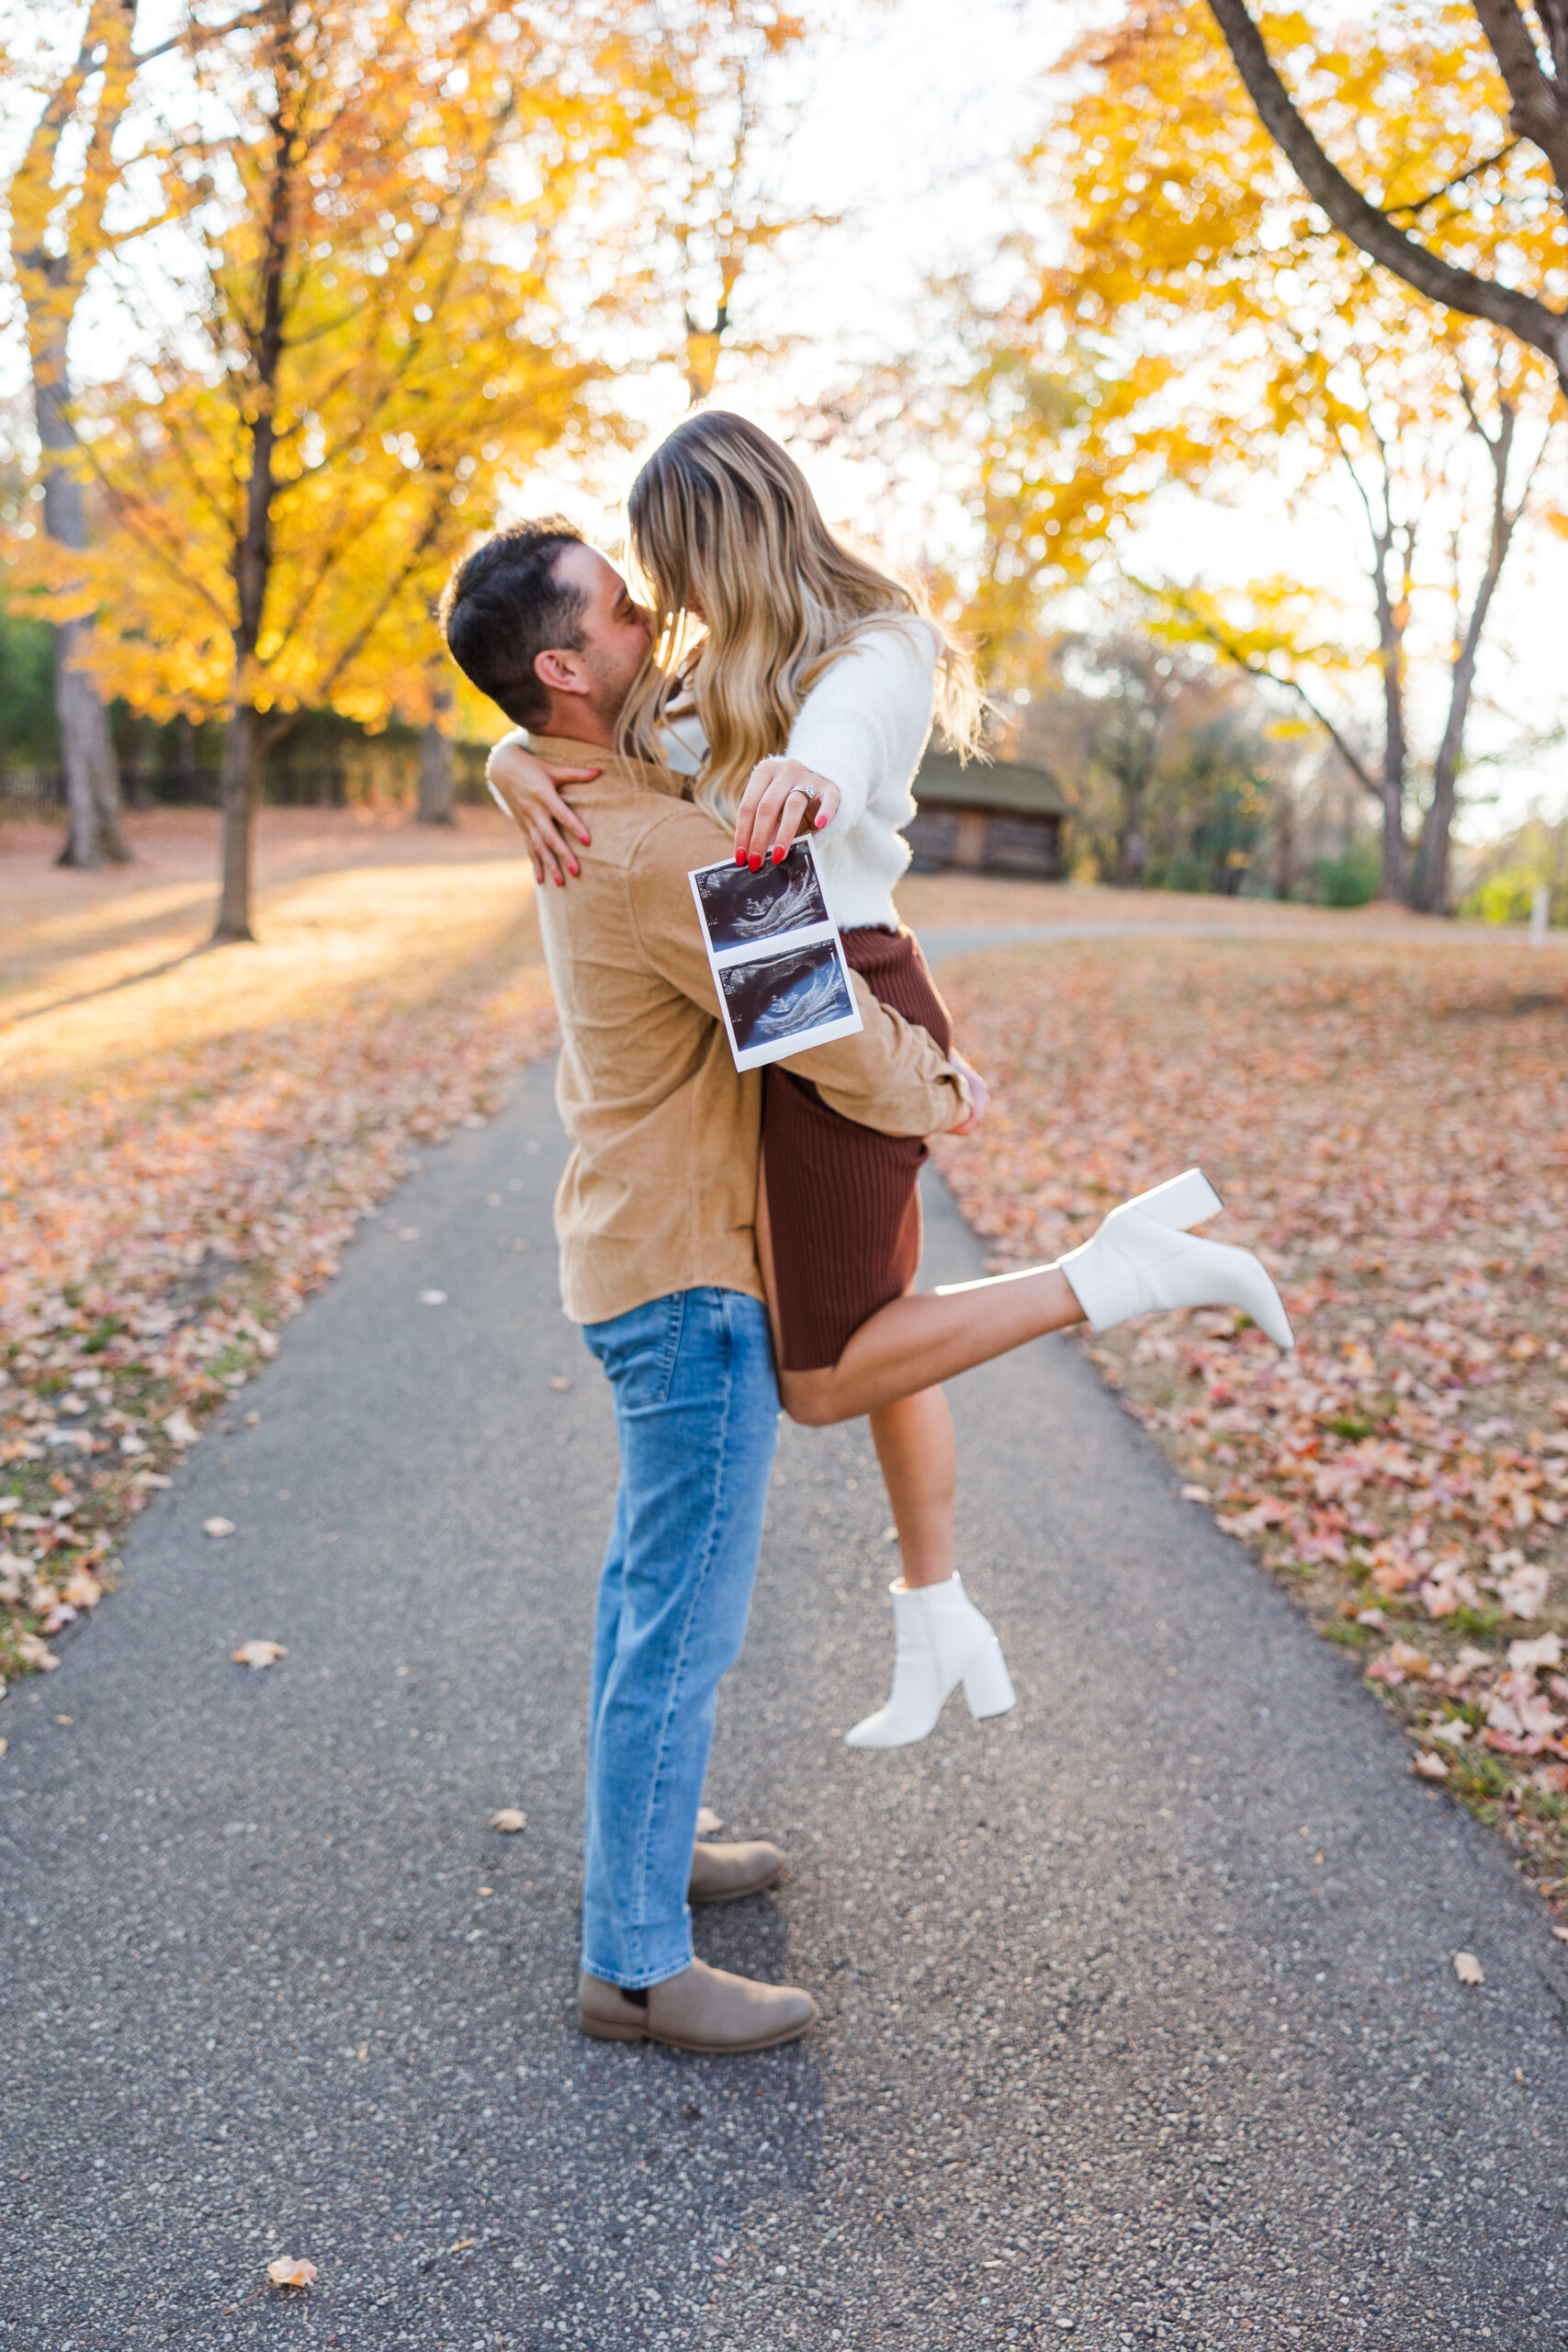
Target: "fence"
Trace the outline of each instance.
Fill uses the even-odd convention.
[[[280,763],[265,775],[262,797],[265,805],[293,808],[413,807],[417,801],[417,758],[358,759],[346,762]],[[220,804],[220,770],[215,765],[199,765],[153,775],[121,773],[123,803],[131,810],[176,806],[216,808]],[[19,767],[0,771],[0,811],[17,815],[58,816],[63,813],[66,795],[63,773],[54,769]],[[457,744],[454,766],[455,797],[466,803],[486,803],[482,750]]]

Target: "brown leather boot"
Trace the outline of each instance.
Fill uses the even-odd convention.
[[[783,1872],[785,1859],[777,1848],[764,1840],[720,1844],[698,1843],[694,1846],[688,1897],[691,1903],[713,1903],[736,1899],[761,1891],[773,1884]]]
[[[813,2023],[818,2012],[811,1996],[797,1988],[761,1984],[694,1961],[683,1973],[641,1992],[631,1993],[586,1974],[580,1976],[579,2019],[581,2030],[593,2038],[626,2041],[652,2041],[689,2052],[716,2053],[741,2052],[771,2047],[795,2039]]]

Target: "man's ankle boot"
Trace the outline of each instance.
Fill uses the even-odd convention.
[[[690,2052],[713,2053],[741,2052],[772,2047],[796,2038],[814,2022],[818,2012],[810,1996],[798,1988],[761,1984],[694,1961],[683,1973],[645,1990],[628,1991],[583,1973],[579,1982],[579,2019],[581,2030],[592,2038],[626,2041],[652,2041]]]
[[[736,1899],[761,1891],[773,1884],[783,1873],[785,1858],[775,1846],[761,1840],[721,1844],[700,1842],[694,1845],[688,1894],[690,1903],[714,1903]]]

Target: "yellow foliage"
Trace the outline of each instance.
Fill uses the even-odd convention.
[[[152,340],[163,284],[150,287],[142,345],[124,374],[80,404],[80,426],[103,520],[92,558],[64,566],[42,546],[30,549],[26,573],[102,613],[95,664],[102,688],[158,717],[215,713],[237,697],[264,715],[324,705],[370,726],[431,715],[431,605],[450,561],[545,449],[581,449],[612,428],[606,407],[590,397],[601,371],[560,349],[558,294],[570,209],[591,174],[628,143],[632,116],[611,85],[612,59],[586,50],[570,74],[546,37],[463,0],[405,10],[345,1],[299,16],[265,7],[253,29],[191,61],[190,107],[233,122],[231,135],[203,142],[189,123],[164,123],[150,157],[175,210],[200,163],[203,194],[189,220],[205,262],[186,334]]]
[[[1324,220],[1258,122],[1207,7],[1179,0],[1132,0],[1113,24],[1086,36],[1062,62],[1065,97],[1025,162],[1053,224],[1051,245],[1032,256],[1028,292],[999,316],[971,318],[969,334],[989,349],[971,383],[991,571],[971,616],[1004,667],[1008,644],[1033,631],[1043,593],[1083,576],[1137,519],[1149,499],[1176,484],[1234,496],[1266,465],[1289,503],[1337,466],[1354,469],[1364,494],[1393,492],[1402,512],[1419,514],[1469,423],[1466,401],[1545,416],[1555,390],[1545,360],[1487,328],[1438,311],[1367,264]],[[1558,263],[1538,151],[1507,145],[1506,96],[1469,8],[1397,0],[1323,49],[1304,17],[1279,11],[1262,21],[1273,55],[1312,56],[1312,120],[1332,152],[1353,152],[1357,178],[1375,203],[1419,209],[1427,240],[1465,266],[1501,266],[1540,280]],[[1367,639],[1364,626],[1343,632],[1314,600],[1254,582],[1227,626],[1279,664],[1352,664]]]

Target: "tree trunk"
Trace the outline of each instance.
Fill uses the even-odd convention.
[[[1296,860],[1296,809],[1293,791],[1282,784],[1276,791],[1274,802],[1276,825],[1274,895],[1280,901],[1290,901],[1294,894]]]
[[[1404,827],[1404,798],[1408,753],[1404,719],[1403,645],[1404,616],[1407,606],[1407,578],[1402,582],[1403,594],[1397,605],[1389,586],[1388,563],[1399,538],[1387,514],[1388,489],[1385,472],[1384,495],[1385,519],[1382,531],[1374,533],[1373,577],[1380,639],[1380,658],[1384,704],[1384,749],[1378,786],[1382,823],[1380,868],[1380,899],[1404,901],[1409,888],[1409,856]],[[1407,536],[1402,552],[1402,570],[1408,574],[1411,551]]]
[[[444,714],[451,708],[451,690],[441,688],[434,696],[435,713],[422,732],[417,820],[421,825],[456,826],[452,743],[443,726]]]
[[[1483,432],[1472,405],[1470,413],[1475,429],[1486,443],[1494,471],[1494,499],[1487,563],[1454,658],[1448,718],[1434,767],[1433,797],[1422,833],[1412,890],[1412,905],[1423,912],[1448,913],[1451,826],[1457,805],[1457,787],[1478,653],[1490,607],[1525,499],[1510,512],[1506,503],[1507,478],[1516,419],[1515,412],[1506,403],[1496,441]]]
[[[272,62],[277,100],[273,151],[269,163],[265,237],[260,263],[260,316],[252,353],[249,471],[231,561],[237,605],[232,695],[221,775],[222,890],[213,945],[251,940],[252,843],[264,743],[262,718],[254,707],[256,650],[260,642],[273,555],[271,526],[276,429],[275,401],[284,344],[284,271],[292,232],[290,224],[297,162],[295,124],[284,94],[292,69],[286,36]]]
[[[118,769],[106,709],[89,675],[80,665],[91,639],[91,619],[80,618],[54,626],[53,634],[54,689],[67,790],[68,831],[57,863],[68,866],[96,868],[105,857],[115,863],[128,863],[131,857],[121,832]],[[62,349],[34,369],[35,413],[44,460],[43,523],[46,535],[58,545],[78,552],[87,548],[88,534],[82,482],[72,467],[76,437],[68,414],[69,388]]]
[[[254,936],[250,921],[254,831],[261,755],[259,716],[238,695],[229,718],[221,775],[220,801],[222,815],[222,891],[212,944],[252,941]]]

